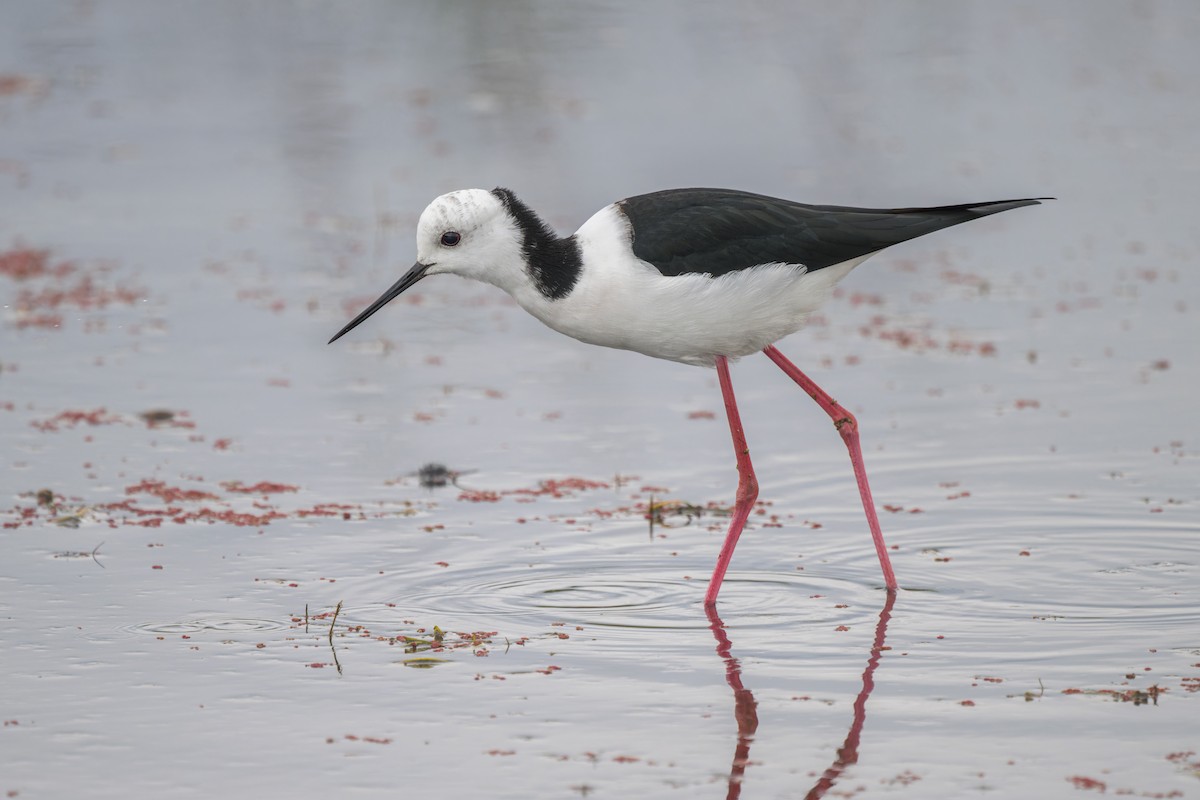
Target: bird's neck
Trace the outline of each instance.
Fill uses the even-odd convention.
[[[577,283],[582,266],[582,259],[577,240],[573,237],[562,238],[532,210],[507,189],[497,188],[492,192],[503,204],[521,242],[521,252],[527,274],[534,287],[544,298],[551,301],[565,297]],[[517,300],[524,305],[520,296]]]

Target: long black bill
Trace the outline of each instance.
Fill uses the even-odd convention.
[[[329,340],[330,344],[357,326],[424,277],[429,265],[417,262],[391,287]]]

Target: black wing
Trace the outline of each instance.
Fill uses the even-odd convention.
[[[1038,204],[1040,199],[1022,199],[927,208],[877,209],[811,205],[734,190],[712,189],[674,189],[628,198],[618,203],[634,230],[632,245],[635,255],[668,276],[700,272],[715,276],[767,263],[803,264],[810,272],[847,261],[938,230],[1009,209]]]

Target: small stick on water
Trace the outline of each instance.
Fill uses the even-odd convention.
[[[305,632],[308,633],[309,619],[309,614],[308,605],[306,602],[305,609]]]
[[[105,568],[104,566],[96,557],[97,552],[102,545],[106,542],[102,541],[95,546],[91,552],[91,556],[93,561],[103,568]]]
[[[648,514],[649,526],[649,537],[652,542],[654,538],[654,526],[655,504],[655,499],[652,493],[649,500]]]
[[[331,646],[333,645],[333,637],[334,625],[342,607],[342,601],[339,601],[335,610],[329,629],[328,639]]]

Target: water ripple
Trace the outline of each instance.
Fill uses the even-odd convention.
[[[280,620],[235,618],[225,617],[202,617],[184,620],[165,622],[145,622],[121,627],[120,630],[126,633],[160,635],[196,634],[210,631],[225,634],[237,634],[281,630],[288,628],[288,623]]]

